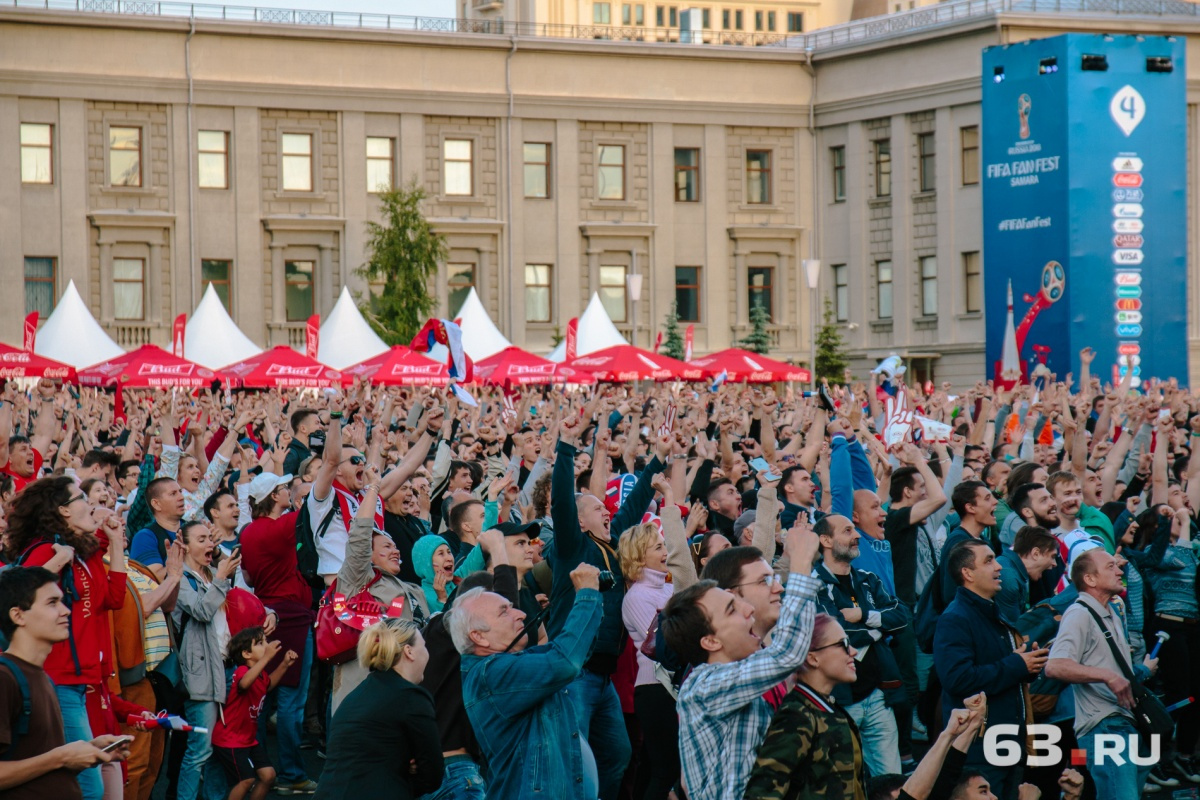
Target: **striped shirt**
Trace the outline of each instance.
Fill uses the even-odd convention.
[[[772,708],[762,696],[797,669],[807,656],[816,610],[815,596],[820,583],[816,577],[792,572],[789,576],[778,623],[772,634],[771,645],[735,663],[697,665],[682,686],[678,700],[680,748],[685,787],[690,800],[723,800],[742,797],[772,716]]]
[[[146,666],[147,672],[157,668],[171,652],[171,644],[165,615],[159,607],[153,611],[144,621],[144,633]],[[129,569],[127,576],[142,597],[155,590],[159,584],[136,569]]]

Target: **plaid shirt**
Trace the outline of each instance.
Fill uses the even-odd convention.
[[[690,800],[723,800],[742,797],[748,780],[771,719],[772,710],[762,695],[795,671],[807,656],[816,610],[815,597],[820,584],[818,578],[793,572],[789,576],[778,623],[773,632],[770,645],[740,661],[723,664],[703,664],[696,667],[682,685],[678,699],[680,748],[685,788]]]

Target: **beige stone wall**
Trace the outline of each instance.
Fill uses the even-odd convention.
[[[494,119],[471,117],[427,116],[425,120],[425,141],[424,146],[426,186],[430,199],[428,206],[429,214],[436,217],[473,217],[495,219],[499,214],[500,187],[498,149],[498,121]],[[443,143],[446,138],[468,139],[473,142],[473,195],[469,197],[445,196],[443,189]]]

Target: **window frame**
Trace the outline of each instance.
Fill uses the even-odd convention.
[[[700,323],[702,319],[702,279],[703,267],[698,265],[676,265],[675,270],[675,294],[676,310],[680,322],[685,322],[689,324]],[[695,300],[694,306],[695,310],[695,318],[689,318],[680,313],[679,295],[680,291],[694,292]],[[694,270],[694,283],[680,283],[680,270]]]
[[[964,305],[965,313],[973,314],[982,313],[984,286],[983,288],[982,257],[981,251],[966,251],[961,254],[962,258],[964,281]],[[972,286],[974,286],[977,292],[975,307],[972,307]]]
[[[627,265],[611,264],[600,264],[597,279],[602,306],[605,298],[605,291],[620,288],[623,305],[623,311],[620,318],[613,316],[610,309],[604,306],[612,321],[616,324],[627,324],[630,320],[630,304],[627,278],[630,273],[630,269]],[[620,284],[605,283],[605,270],[621,269],[621,277]]]
[[[765,13],[761,10],[754,10],[755,32],[761,32],[765,30]]]
[[[893,164],[889,138],[873,140],[872,145],[874,159],[875,197],[880,198],[891,197],[892,191]]]
[[[787,14],[787,33],[800,33],[804,32],[804,12],[795,12],[789,11]]]
[[[462,291],[465,299],[471,288],[478,288],[478,274],[479,266],[476,262],[464,261],[448,262],[446,264],[446,292],[447,314],[457,314],[460,309],[453,304],[452,296],[456,293]],[[464,267],[469,269],[469,281],[464,282],[454,280],[458,275],[462,274]]]
[[[197,130],[197,189],[226,190],[230,188],[230,131],[205,129],[207,130]],[[222,167],[222,185],[207,185],[202,182],[201,177],[204,171],[201,166],[205,156],[220,156]],[[219,150],[204,149],[201,144],[202,134],[221,134],[223,149]]]
[[[476,141],[474,137],[457,135],[452,136],[448,135],[443,138],[441,144],[442,168],[442,196],[449,198],[469,198],[476,197],[475,165]],[[469,177],[469,192],[449,192],[449,168],[451,164],[466,164]],[[469,155],[467,159],[456,158],[452,159],[447,156],[447,144],[462,142],[467,144],[469,148]]]
[[[735,9],[734,12],[735,29],[740,31],[744,29],[744,9]]]
[[[840,323],[849,322],[849,270],[847,264],[832,264],[834,289],[833,298],[834,321]]]
[[[611,2],[600,0],[595,0],[592,4],[593,16],[593,24],[598,25],[611,25]],[[607,17],[607,19],[597,19],[597,17]]]
[[[621,25],[627,27],[632,25],[633,14],[632,3],[623,3],[621,10]]]
[[[596,147],[596,169],[595,200],[602,202],[625,202],[628,196],[627,185],[627,153],[628,145],[623,142],[597,142]],[[601,195],[601,174],[606,170],[618,169],[620,174],[620,197],[606,197]],[[620,150],[621,160],[619,165],[602,163],[605,148],[616,148]]]
[[[547,142],[523,142],[522,152],[523,162],[523,190],[525,199],[550,199],[552,195],[551,184],[553,143]],[[530,194],[528,190],[529,183],[528,172],[529,167],[540,167],[544,168],[543,181],[543,194]],[[541,146],[545,148],[545,162],[529,161],[525,148],[532,146]]]
[[[876,318],[881,321],[890,321],[894,319],[895,298],[894,289],[894,262],[890,259],[880,259],[875,262],[876,302]],[[883,315],[884,286],[887,286],[887,299],[888,313]],[[885,281],[881,275],[886,267],[888,276]]]
[[[201,295],[206,291],[206,284],[212,284],[227,313],[232,315],[234,294],[232,290],[233,261],[228,259],[207,259],[201,258]],[[205,279],[204,272],[206,265],[224,264],[225,268],[225,277],[221,280]],[[223,285],[225,293],[223,298],[221,291]]]
[[[25,315],[37,310],[43,318],[48,317],[55,307],[58,296],[57,292],[58,258],[50,256],[23,256],[23,290],[25,294]],[[29,306],[29,287],[30,283],[40,285],[49,284],[50,290],[49,302],[44,310],[40,308],[34,309]],[[48,278],[39,276],[31,277],[29,273],[30,262],[48,262],[50,269],[50,274]]]
[[[833,203],[840,203],[846,201],[846,145],[830,146],[832,187]]]
[[[918,163],[918,188],[920,192],[931,192],[936,190],[936,138],[933,132],[917,133]],[[928,144],[929,150],[925,150]]]
[[[768,10],[766,15],[767,19],[767,32],[776,32],[777,16],[776,11],[772,10]]]
[[[752,298],[755,294],[765,295],[767,299],[767,308],[770,324],[775,324],[776,320],[775,307],[775,266],[747,266],[746,271],[747,303],[747,315],[751,312],[754,306]],[[757,274],[767,274],[768,282],[760,286],[755,286],[751,279]]]
[[[921,317],[936,317],[938,313],[938,271],[936,255],[918,256],[918,268],[917,272],[920,283]],[[928,274],[928,267],[932,263],[932,274]],[[928,295],[932,289],[932,298]]]
[[[701,164],[700,159],[701,151],[699,147],[674,147],[674,186],[675,202],[692,203],[698,203],[701,199],[700,189],[701,171]],[[680,153],[694,153],[694,163],[687,165],[680,165],[679,160]],[[687,191],[686,180],[684,187],[680,187],[680,175],[691,173],[693,179],[690,192]]]
[[[146,322],[147,299],[146,295],[147,287],[147,259],[132,257],[114,257],[112,261],[112,289],[114,297],[113,308],[114,320],[121,322]],[[140,316],[134,317],[127,317],[119,316],[117,310],[116,293],[117,285],[136,284],[140,286],[141,312]],[[135,262],[140,265],[141,275],[140,279],[117,278],[117,262]]]
[[[20,181],[22,185],[53,185],[55,181],[54,156],[54,147],[55,125],[51,123],[29,122],[19,122],[19,151],[21,176]],[[48,178],[44,180],[27,180],[25,172],[26,151],[34,151],[38,153],[45,151],[46,155]],[[25,130],[26,128],[41,127],[48,129],[48,143],[44,145],[24,142]]]
[[[284,318],[288,323],[304,322],[316,312],[316,275],[317,261],[309,259],[290,259],[284,262]],[[300,286],[302,282],[290,280],[288,270],[289,265],[307,264],[312,266],[307,283],[309,290],[310,306],[308,312],[298,318],[292,317],[287,299],[289,286]]]
[[[108,142],[106,151],[107,155],[106,186],[110,188],[139,190],[146,188],[145,149],[144,145],[146,125],[140,124],[113,125],[109,124],[106,129]],[[113,183],[113,152],[137,152],[137,183]],[[113,130],[132,130],[137,131],[137,148],[113,147]]]
[[[388,189],[395,188],[396,141],[395,137],[381,136],[367,136],[365,140],[365,151],[367,190],[368,194],[382,194],[384,190],[380,190],[376,182],[373,186],[372,177],[372,165],[378,165],[382,162],[386,162],[388,177],[387,183]],[[377,142],[381,141],[387,143],[387,157],[371,155],[370,146],[373,141]]]
[[[746,176],[745,181],[745,200],[747,205],[765,205],[769,206],[773,204],[773,150],[762,148],[748,148],[745,152],[744,166]],[[761,181],[765,181],[761,199],[757,200],[752,199],[751,188],[753,182],[752,175],[757,175]],[[765,167],[752,168],[751,164],[752,156],[766,154]]]
[[[279,192],[302,194],[314,194],[317,188],[316,163],[315,155],[318,148],[318,142],[316,132],[309,130],[280,130],[279,135]],[[308,189],[298,188],[287,185],[288,173],[287,164],[307,159]],[[308,139],[308,153],[289,153],[286,148],[289,137],[302,137]]]
[[[979,125],[960,126],[961,176],[961,186],[979,185],[981,177],[980,144]],[[974,137],[974,143],[969,145],[967,141],[968,133]]]
[[[525,264],[525,322],[532,324],[546,324],[552,322],[554,318],[553,293],[553,264],[533,264]],[[530,312],[529,294],[531,290],[544,290],[546,295],[546,318],[531,318]],[[546,283],[530,283],[530,272],[531,268],[535,270],[543,267],[546,271]]]

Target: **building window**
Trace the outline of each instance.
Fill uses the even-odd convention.
[[[880,320],[893,318],[893,278],[892,261],[878,261],[876,265],[877,289],[877,316]]]
[[[286,320],[290,322],[305,321],[314,313],[314,279],[315,261],[287,261],[285,265],[285,294]]]
[[[771,172],[771,150],[748,150],[746,154],[747,204],[770,204],[772,199]]]
[[[367,137],[366,144],[367,185],[369,193],[382,193],[391,189],[394,184],[394,139],[387,137]]]
[[[728,9],[723,9],[722,12],[722,28],[725,30],[729,30],[731,27],[731,11]]]
[[[444,158],[444,171],[445,183],[444,194],[448,196],[473,196],[473,140],[467,139],[446,139],[443,144]]]
[[[676,6],[671,6],[669,9],[669,27],[674,28],[678,26],[678,10]]]
[[[627,322],[627,307],[626,266],[606,266],[602,265],[599,269],[600,287],[600,297],[602,304],[612,321],[619,323]]]
[[[921,289],[921,310],[923,316],[936,316],[938,312],[937,287],[937,260],[935,256],[925,256],[919,258]]]
[[[734,18],[735,16],[735,28],[738,30],[744,30],[744,11],[739,9],[735,11]]]
[[[525,301],[526,321],[542,323],[551,322],[551,266],[527,264],[525,268]]]
[[[593,20],[594,24],[610,24],[611,20],[611,7],[610,3],[604,2],[602,3],[593,3]]]
[[[804,31],[803,18],[803,13],[797,12],[787,12],[787,31],[790,33],[799,33]]]
[[[960,128],[962,161],[962,185],[976,185],[980,182],[979,133],[979,126],[969,126]]]
[[[524,168],[524,197],[529,198],[546,198],[550,197],[549,186],[550,144],[544,143],[525,143],[523,148]]]
[[[113,269],[113,283],[114,317],[118,320],[145,320],[145,263],[144,259],[126,258],[114,258],[112,263]]]
[[[698,148],[675,148],[675,198],[677,202],[697,202],[699,198],[699,186],[700,152]]]
[[[20,132],[21,182],[27,184],[53,184],[53,126],[49,124],[31,123],[20,123]]]
[[[706,30],[711,29],[711,9],[705,7],[702,11],[702,28]]]
[[[767,14],[767,30],[773,32],[776,30],[776,11],[768,11]]]
[[[764,13],[761,11],[755,11],[755,31],[764,31]]]
[[[200,130],[198,134],[198,188],[225,189],[229,187],[228,155],[229,151],[229,136],[227,132]]]
[[[202,259],[201,265],[202,269],[201,279],[202,283],[202,291],[206,291],[208,285],[212,285],[217,295],[227,312],[231,312],[231,262],[227,260],[220,260]]]
[[[665,8],[662,6],[656,6],[656,26],[660,28],[665,27]]]
[[[762,306],[768,313],[769,320],[773,322],[775,318],[773,299],[773,267],[752,267],[747,270],[748,309],[752,309],[756,306]]]
[[[621,24],[627,26],[632,24],[632,4],[622,4]]]
[[[625,145],[598,145],[597,197],[602,200],[625,200]]]
[[[845,172],[845,146],[831,147],[830,149],[832,169],[833,189],[833,196],[834,202],[841,202],[845,200],[846,177]]]
[[[834,288],[833,305],[834,317],[837,322],[848,322],[849,311],[848,266],[842,264],[833,266]]]
[[[47,257],[25,257],[24,265],[25,314],[37,311],[44,319],[52,312],[55,306],[56,290],[55,259]]]
[[[459,313],[471,290],[475,285],[475,265],[470,263],[449,263],[447,267],[447,293],[448,310],[453,314]]]
[[[635,15],[635,25],[640,26],[644,25],[645,22],[644,5],[639,4],[634,7]]]
[[[142,131],[140,127],[109,127],[109,182],[112,187],[141,187],[143,183],[142,168],[141,137]]]
[[[918,135],[919,169],[919,189],[923,192],[935,190],[936,173],[935,156],[935,138],[933,133],[923,133]]]
[[[889,197],[891,193],[892,168],[889,139],[874,141],[874,149],[876,197]]]
[[[700,321],[700,272],[701,268],[696,266],[682,267],[676,266],[675,271],[675,289],[676,311],[680,321],[692,323]]]
[[[981,264],[981,254],[977,251],[962,253],[964,275],[965,297],[965,311],[969,313],[976,313],[982,311],[983,291]]]
[[[284,133],[281,137],[282,190],[286,191],[303,192],[312,192],[314,183],[313,178],[313,134]]]

